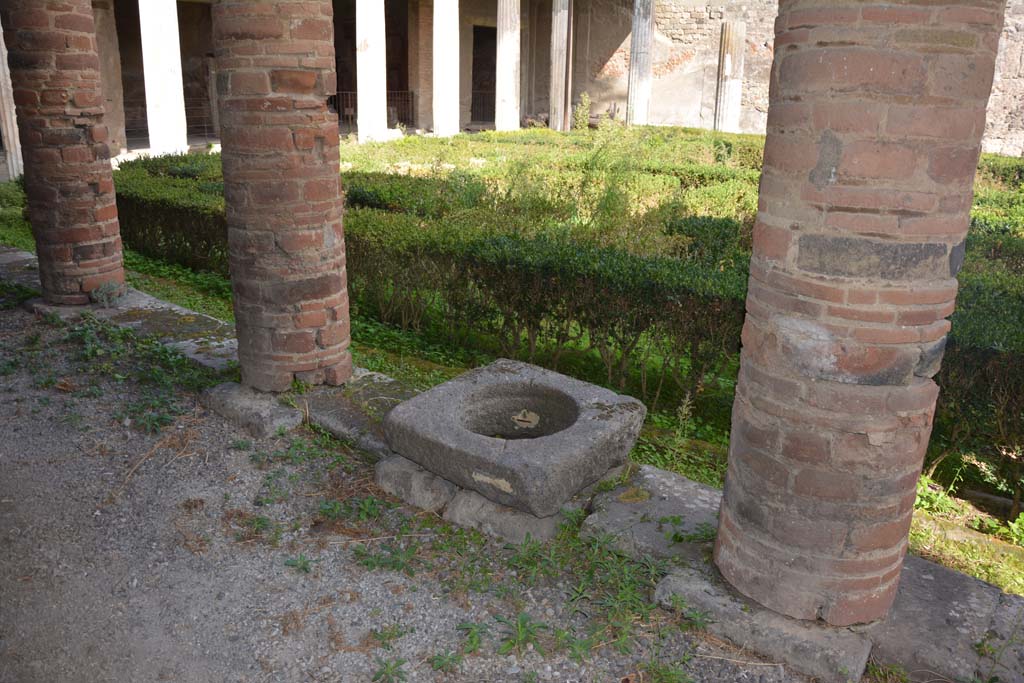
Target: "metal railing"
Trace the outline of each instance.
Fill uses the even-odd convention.
[[[387,91],[387,104],[388,126],[393,128],[399,124],[413,129],[416,125],[415,104],[415,93],[411,91]],[[331,104],[337,111],[341,122],[353,129],[357,127],[358,111],[358,100],[357,93],[353,91],[340,91],[330,98]]]
[[[215,139],[219,136],[219,132],[210,100],[205,98],[185,98],[186,134],[190,137],[198,138]],[[125,122],[125,137],[135,144],[143,144],[149,133],[146,115],[146,104],[144,100],[125,99],[124,106],[126,115]]]

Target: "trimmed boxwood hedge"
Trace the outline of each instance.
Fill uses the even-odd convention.
[[[667,380],[690,392],[734,361],[742,322],[750,247],[749,224],[756,209],[757,171],[711,164],[653,164],[658,173],[631,173],[617,201],[642,202],[646,196],[669,197],[652,215],[664,238],[631,243],[630,225],[606,239],[572,227],[576,206],[564,196],[584,190],[591,171],[575,156],[563,166],[545,172],[552,180],[541,196],[519,196],[510,179],[490,169],[413,176],[349,170],[342,175],[348,206],[345,226],[353,301],[384,321],[412,329],[434,324],[463,341],[482,334],[496,341],[503,352],[557,366],[567,349],[586,348],[598,352],[611,385],[630,386],[649,400]],[[997,189],[1020,183],[1022,162],[984,157],[979,176],[998,187],[980,188],[942,382],[951,385],[970,368],[985,367],[987,375],[1016,377],[1024,347],[1024,218],[1020,194]],[[226,236],[219,157],[213,155],[153,158],[126,164],[115,175],[123,236],[127,244],[141,253],[196,268],[227,273]]]

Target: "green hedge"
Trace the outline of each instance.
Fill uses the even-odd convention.
[[[718,164],[662,162],[655,154],[643,163],[655,172],[621,172],[617,161],[577,153],[577,140],[559,138],[554,151],[568,151],[560,166],[548,170],[511,160],[503,168],[424,170],[421,176],[350,170],[342,174],[347,200],[346,230],[354,300],[380,319],[406,327],[442,325],[453,337],[490,336],[505,352],[557,364],[568,348],[596,350],[612,383],[624,384],[630,375],[645,387],[653,358],[664,376],[689,389],[698,386],[704,375],[734,358],[742,317],[750,244],[750,227],[757,209],[756,170]],[[227,273],[225,227],[219,157],[187,156],[143,160],[124,165],[115,175],[124,240],[140,253],[201,269]],[[974,353],[1003,355],[1024,353],[1024,199],[1018,192],[980,186],[946,366],[954,368]],[[1005,185],[1017,178],[1018,161],[984,157],[981,171]],[[531,133],[545,155],[548,133]],[[496,136],[484,145],[517,149]],[[661,133],[654,131],[643,144],[654,144]],[[429,141],[434,150],[445,150],[444,142]],[[755,155],[755,144],[743,153]]]
[[[123,241],[133,249],[149,257],[163,259],[195,269],[227,273],[228,266],[226,228],[224,212],[223,185],[220,179],[219,158],[191,155],[186,157],[162,157],[125,162],[115,174],[118,210]]]

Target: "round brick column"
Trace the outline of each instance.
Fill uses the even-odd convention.
[[[894,599],[910,526],[916,484],[931,431],[937,388],[931,378],[939,368],[953,308],[972,198],[972,188],[1004,8],[1001,1],[869,3],[780,0],[766,142],[739,379],[733,413],[730,458],[715,555],[717,565],[732,586],[763,605],[793,617],[846,625],[884,618]]]
[[[349,321],[339,171],[338,115],[328,109],[327,98],[336,91],[331,0],[223,0],[213,6],[214,37],[218,68],[225,191],[231,271],[243,383],[263,391],[287,390],[295,378],[308,383],[341,384],[351,376]]]
[[[3,25],[25,167],[24,176],[29,216],[35,238],[44,299],[52,304],[87,304],[91,291],[107,283],[123,285],[122,250],[107,139],[91,0],[66,0],[57,4],[25,0],[6,0],[0,10],[0,21]]]

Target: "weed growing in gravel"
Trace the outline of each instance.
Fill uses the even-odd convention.
[[[455,673],[461,665],[463,660],[462,654],[454,651],[433,655],[430,660],[430,664],[433,670],[444,673]]]
[[[536,540],[531,538],[528,534],[526,539],[518,546],[506,544],[505,548],[514,552],[507,562],[508,566],[517,572],[518,578],[528,585],[535,585],[541,577],[551,578],[557,574],[557,560],[554,547],[548,547]]]
[[[864,680],[871,683],[908,683],[909,679],[908,675],[902,667],[883,665],[873,661],[869,661],[867,667]]]
[[[402,683],[407,680],[407,675],[403,668],[407,660],[399,658],[395,659],[387,660],[377,657],[376,660],[378,668],[371,679],[372,683]]]
[[[652,659],[644,664],[643,671],[649,678],[643,679],[652,683],[692,683],[693,679],[677,664],[671,663],[664,663],[652,658]]]
[[[32,289],[13,283],[4,281],[0,283],[0,310],[8,310],[16,308],[26,301],[40,295]]]
[[[284,563],[287,567],[293,568],[298,572],[307,574],[312,571],[312,564],[316,561],[307,557],[303,554],[301,554],[296,557],[286,559]]]
[[[416,554],[420,547],[419,543],[411,543],[405,546],[386,544],[382,545],[379,551],[372,551],[362,544],[358,544],[353,547],[353,552],[358,562],[367,569],[384,569],[401,572],[411,577],[415,575]]]
[[[500,615],[495,617],[496,621],[503,626],[501,643],[498,649],[498,654],[505,655],[514,652],[521,655],[531,646],[543,655],[539,640],[542,633],[548,631],[549,627],[543,623],[535,620],[532,616],[525,612],[521,612],[513,619]]]
[[[371,630],[371,637],[378,643],[378,647],[385,650],[391,650],[394,642],[405,635],[411,633],[414,629],[408,629],[398,624],[391,624],[391,625],[378,629]]]
[[[466,639],[463,648],[463,654],[470,655],[476,653],[480,650],[484,639],[489,634],[489,628],[485,623],[462,622],[456,628],[465,634]]]

